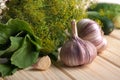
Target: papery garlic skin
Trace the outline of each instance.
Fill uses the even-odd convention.
[[[61,49],[60,54],[60,58],[63,63],[68,66],[75,66],[87,64],[92,62],[97,55],[97,51],[94,45],[87,41],[82,42],[78,39],[70,39],[72,40],[67,41],[63,46]]]
[[[77,66],[87,64],[92,62],[97,55],[97,51],[96,48],[91,42],[83,40],[82,39],[78,37],[77,32],[76,25],[75,21],[72,21],[72,34],[73,32],[71,39],[70,39],[67,41],[65,43],[62,47],[60,51],[60,58],[63,63],[68,66]]]
[[[106,49],[107,44],[107,40],[104,38],[103,37],[103,31],[102,31],[100,26],[94,21],[90,19],[82,19],[80,22],[79,20],[77,24],[78,32],[78,36],[85,40],[87,40],[94,44],[96,47],[98,52],[101,52]]]
[[[49,56],[45,56],[38,58],[38,61],[33,65],[33,69],[39,70],[43,70],[41,71],[46,70],[50,67],[51,63],[51,60]]]
[[[97,48],[99,51],[97,52],[100,52],[104,51],[107,47],[107,41],[104,37],[103,40],[97,47]]]

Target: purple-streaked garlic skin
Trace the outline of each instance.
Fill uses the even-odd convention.
[[[101,52],[104,51],[107,47],[107,41],[104,37],[103,40],[99,46],[97,46],[97,50],[98,49],[100,50],[97,52]]]
[[[60,58],[63,63],[68,66],[77,66],[87,64],[92,62],[97,55],[97,51],[96,48],[91,42],[83,40],[82,39],[78,37],[76,24],[75,21],[72,21],[72,35],[71,39],[70,39],[67,41],[65,43],[62,47],[60,51]]]
[[[103,37],[103,32],[99,26],[95,21],[88,19],[83,19],[77,23],[78,32],[78,36],[85,40],[87,40],[94,44],[96,47],[98,52],[101,52],[106,49],[107,43],[106,39],[104,38]]]

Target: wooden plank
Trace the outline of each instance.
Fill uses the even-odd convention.
[[[120,56],[120,40],[114,38],[109,36],[106,36],[106,38],[108,42],[107,50],[118,56]]]
[[[99,54],[99,56],[101,56],[103,58],[107,60],[113,64],[119,67],[120,68],[120,40],[118,40],[117,36],[116,38],[110,36],[106,36],[106,38],[108,42],[108,47],[107,47],[107,50],[103,51],[102,53]],[[113,35],[114,34],[116,36],[116,34],[115,34],[117,32],[117,35],[120,30],[116,30],[111,35]],[[120,38],[120,35],[119,38]],[[118,31],[118,32],[117,32]]]
[[[120,40],[120,29],[116,29],[109,35],[115,38]]]
[[[75,67],[71,68],[72,67],[68,67],[62,66],[62,68],[60,64],[60,66],[57,65],[63,72],[68,74],[72,76],[77,80],[119,80],[120,78],[120,68],[119,68],[103,59],[101,57],[97,56],[97,57],[91,64],[84,66]]]
[[[105,51],[100,54],[98,55],[101,57],[115,65],[120,68],[120,56],[116,55],[112,52],[108,51]]]
[[[23,70],[17,71],[14,75],[10,76],[4,78],[4,80],[73,80],[57,68],[56,67],[52,65],[49,69],[45,71],[31,70]]]

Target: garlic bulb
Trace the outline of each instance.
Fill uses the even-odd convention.
[[[83,19],[77,23],[78,32],[78,36],[85,40],[87,40],[94,44],[96,47],[98,52],[101,52],[106,49],[107,43],[106,39],[104,38],[103,37],[103,32],[99,26],[95,21],[88,19]]]
[[[96,56],[97,55],[97,51],[96,48],[91,42],[83,40],[82,39],[78,37],[77,29],[75,20],[74,19],[71,23],[72,27],[72,35],[71,39],[70,39],[67,41],[65,43],[62,47],[60,51],[60,58],[63,63],[68,66],[76,66],[85,64],[90,63],[91,63]]]

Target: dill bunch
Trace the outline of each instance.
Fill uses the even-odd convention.
[[[89,0],[11,0],[6,3],[8,4],[6,4],[9,9],[10,10],[7,10],[5,14],[4,14],[2,19],[1,22],[6,22],[11,18],[19,18],[19,19],[27,21],[31,26],[36,36],[38,36],[40,38],[42,45],[42,50],[40,50],[44,53],[51,53],[58,49],[57,48],[61,46],[67,38],[66,33],[65,35],[65,30],[68,29],[69,31],[70,27],[70,24],[69,24],[72,19],[74,19],[78,20],[82,19],[86,17],[86,12],[84,8],[84,7]]]

